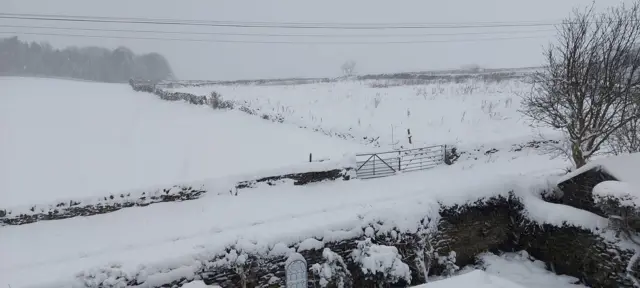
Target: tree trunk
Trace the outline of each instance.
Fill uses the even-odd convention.
[[[579,143],[573,143],[572,146],[572,157],[574,162],[576,166],[576,168],[579,168],[585,165],[586,165],[586,160],[583,154]]]

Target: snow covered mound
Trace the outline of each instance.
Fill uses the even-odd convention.
[[[474,271],[450,278],[414,287],[419,288],[465,288],[469,287],[480,288],[526,288],[526,287],[496,276],[487,273],[481,270],[474,270]]]
[[[518,78],[506,81],[492,82],[472,80],[459,83],[450,82],[401,86],[391,83],[376,81],[348,81],[299,85],[258,86],[250,85],[219,85],[200,87],[188,87],[169,89],[175,91],[187,92],[199,95],[207,95],[213,91],[220,93],[225,100],[232,100],[262,113],[277,115],[283,118],[285,123],[289,123],[310,128],[349,134],[358,139],[366,137],[375,139],[379,137],[378,142],[382,148],[401,147],[408,148],[444,144],[467,144],[533,136],[539,133],[531,129],[518,111],[520,102],[517,93],[529,92],[530,86]],[[408,129],[412,139],[409,145]]]
[[[483,270],[488,273],[517,283],[523,287],[532,288],[537,288],[541,287],[550,288],[576,288],[585,286],[577,284],[580,280],[572,276],[561,275],[557,275],[552,272],[547,270],[544,262],[538,260],[532,259],[526,251],[522,251],[515,253],[506,253],[500,256],[490,253],[481,254],[478,258],[482,264]]]
[[[486,253],[478,256],[482,270],[463,271],[460,275],[445,279],[414,287],[425,288],[465,288],[469,287],[490,288],[538,288],[542,287],[549,288],[579,288],[587,286],[577,284],[579,279],[564,275],[557,275],[550,271],[546,270],[544,263],[538,260],[532,259],[525,250],[515,253],[506,253],[500,256],[490,253]]]
[[[596,202],[601,201],[608,198],[617,198],[620,202],[619,204],[623,206],[636,207],[640,207],[640,191],[636,190],[637,188],[629,183],[617,181],[605,181],[596,185],[593,190],[594,197]]]
[[[47,203],[60,199],[100,196],[126,191],[199,180],[307,162],[310,152],[317,158],[340,158],[346,153],[361,151],[361,145],[286,126],[273,124],[237,111],[219,111],[178,102],[166,102],[149,93],[136,93],[127,85],[94,83],[60,80],[24,78],[0,78],[2,93],[0,100],[0,190],[0,207]]]

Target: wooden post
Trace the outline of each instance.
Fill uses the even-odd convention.
[[[312,162],[312,153],[310,153],[309,156],[309,162]]]
[[[443,145],[443,163],[446,163],[447,161],[447,145],[445,145],[447,144]]]

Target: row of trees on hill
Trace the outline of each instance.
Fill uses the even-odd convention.
[[[162,55],[155,53],[136,55],[128,48],[122,47],[112,50],[96,47],[71,47],[63,49],[55,49],[48,43],[24,42],[15,37],[0,39],[0,75],[11,76],[35,76],[72,78],[104,82],[126,82],[132,78],[139,78],[156,81],[169,79],[173,79],[173,72],[168,62]]]
[[[572,159],[577,167],[585,165],[590,158],[600,152],[611,152],[615,153],[640,152],[640,1],[628,6],[619,6],[602,13],[595,13],[592,8],[584,10],[576,10],[572,16],[557,27],[558,39],[545,50],[546,65],[544,69],[534,75],[534,90],[524,97],[522,112],[535,122],[564,131],[568,140],[562,147],[556,147]]]

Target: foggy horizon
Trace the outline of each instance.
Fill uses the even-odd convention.
[[[502,27],[451,29],[394,29],[370,31],[352,30],[215,27],[110,23],[75,23],[51,21],[12,19],[0,19],[0,38],[17,36],[24,41],[48,42],[55,48],[95,46],[113,49],[123,45],[137,54],[156,52],[167,57],[177,79],[227,80],[302,77],[341,77],[340,65],[349,60],[356,61],[356,74],[393,73],[456,69],[466,65],[474,64],[484,68],[514,68],[540,66],[543,60],[542,49],[554,39],[553,27]],[[578,0],[558,2],[549,0],[535,1],[519,1],[493,0],[480,3],[468,0],[457,0],[444,3],[365,1],[339,2],[335,0],[307,3],[288,0],[272,2],[188,0],[179,3],[142,0],[133,3],[117,0],[106,2],[91,2],[72,0],[57,1],[55,7],[42,0],[1,0],[3,13],[60,15],[218,21],[328,23],[374,23],[378,24],[413,23],[526,22],[558,22],[570,15],[573,8],[587,8],[591,3]],[[93,37],[111,36],[137,38],[150,37],[222,41],[289,42],[414,42],[425,41],[429,43],[375,44],[250,43],[198,42],[155,40],[71,37],[56,35],[32,35],[28,33],[89,35]],[[92,31],[55,30],[50,28],[77,28],[176,32],[171,34]],[[247,36],[243,34],[323,34],[331,37]],[[601,0],[595,2],[596,10],[625,1]],[[235,33],[244,35],[184,35],[177,32],[199,33]],[[516,38],[497,40],[481,40],[486,38]],[[355,33],[358,37],[344,37]]]

